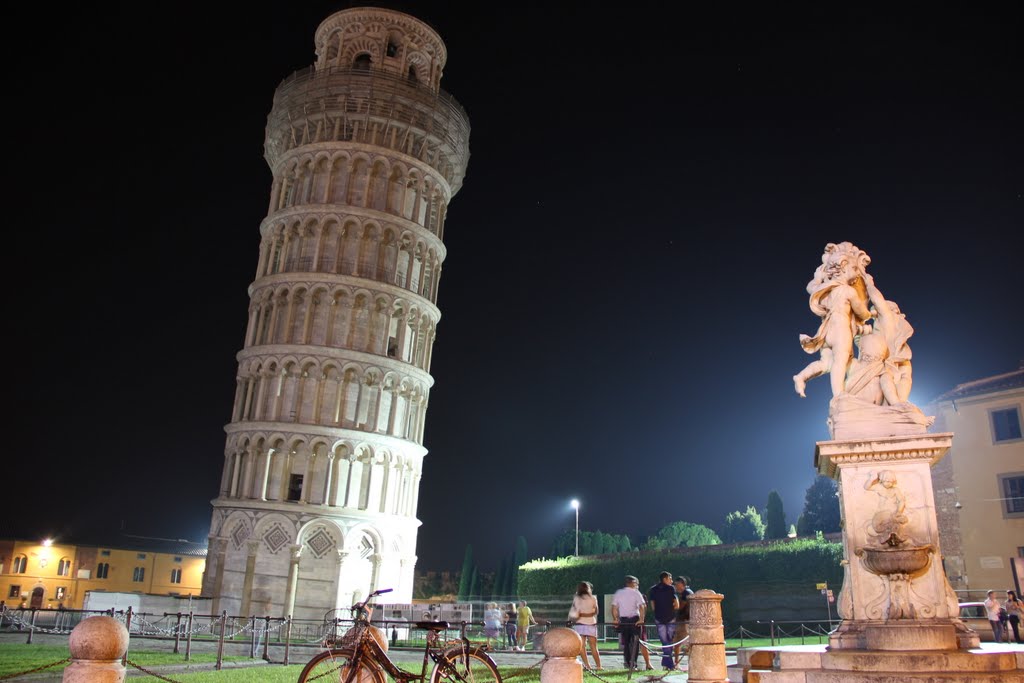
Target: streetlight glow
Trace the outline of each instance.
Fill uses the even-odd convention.
[[[575,533],[575,556],[579,556],[579,514],[580,502],[576,499],[572,499],[571,505],[575,511],[575,522],[576,526]]]

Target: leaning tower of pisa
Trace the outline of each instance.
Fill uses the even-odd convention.
[[[214,501],[204,594],[215,599],[214,612],[322,618],[328,610],[349,605],[375,588],[392,587],[395,603],[411,600],[418,521],[415,513],[424,458],[424,421],[429,400],[431,351],[440,314],[435,301],[445,252],[443,240],[446,206],[462,184],[468,161],[469,120],[463,108],[439,87],[447,51],[439,35],[425,23],[397,11],[360,7],[334,13],[315,32],[316,64],[285,79],[276,91],[266,127],[265,156],[273,174],[268,213],[262,223],[258,263],[251,287],[248,328],[238,359],[237,392],[227,434],[223,473],[218,497]]]

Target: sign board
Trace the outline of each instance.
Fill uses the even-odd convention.
[[[816,589],[821,590],[827,589],[827,583],[823,582],[824,583],[817,583],[816,585]]]

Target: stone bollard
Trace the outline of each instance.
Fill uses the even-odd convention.
[[[689,683],[721,683],[728,680],[721,603],[725,596],[710,590],[704,589],[696,592],[689,598],[690,617],[689,624],[690,649],[689,656],[688,679]]]
[[[72,662],[63,672],[62,683],[123,683],[126,671],[122,661],[128,649],[129,637],[128,631],[122,623],[110,616],[93,616],[84,620],[75,627],[69,637],[69,646]]]
[[[549,630],[544,634],[543,643],[543,650],[546,656],[545,661],[541,665],[540,678],[541,683],[582,683],[583,677],[583,666],[577,659],[583,649],[583,641],[580,635],[574,630],[563,627],[557,627]]]

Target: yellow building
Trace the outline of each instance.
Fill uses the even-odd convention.
[[[81,609],[87,591],[128,592],[162,595],[199,595],[206,561],[206,545],[158,540],[113,546],[75,545],[51,541],[0,540],[0,598],[8,607]]]
[[[961,384],[937,398],[928,413],[936,415],[935,432],[954,432],[953,446],[949,453],[932,471],[942,550],[947,574],[954,587],[960,591],[1006,590],[1024,579],[1020,574],[1024,556],[1024,439],[1022,435],[1024,408],[1024,371],[1024,366],[1016,371]]]

